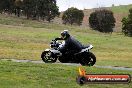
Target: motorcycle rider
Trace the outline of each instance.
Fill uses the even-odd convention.
[[[58,50],[65,56],[67,56],[68,54],[68,58],[70,54],[70,57],[72,55],[80,51],[81,51],[81,50],[83,46],[83,45],[69,34],[68,30],[65,30],[61,32],[61,38],[55,38],[55,40],[64,40],[65,42],[64,46],[63,46]]]

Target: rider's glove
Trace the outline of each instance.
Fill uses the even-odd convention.
[[[55,40],[58,40],[58,38],[55,38]]]

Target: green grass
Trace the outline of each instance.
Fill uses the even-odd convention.
[[[97,59],[97,65],[106,65],[119,66],[123,66],[132,67],[132,44],[132,40],[130,37],[126,37],[120,33],[113,33],[112,35],[108,34],[105,34],[90,30],[89,29],[77,26],[60,25],[60,24],[41,22],[23,19],[19,19],[15,17],[9,17],[11,16],[5,17],[7,16],[0,15],[0,24],[0,59],[24,59],[37,60],[41,60],[40,56],[43,50],[47,48],[49,48],[49,44],[52,39],[56,37],[60,36],[60,32],[65,29],[69,29],[70,33],[77,39],[83,43],[85,45],[92,44],[94,47],[92,51],[96,55]],[[23,23],[21,26],[21,22]]]
[[[109,8],[115,13],[128,13],[130,8],[132,8],[132,7],[131,3],[130,5],[124,5],[116,6]]]
[[[78,71],[79,66],[70,66],[55,64],[43,64],[23,63],[19,63],[7,61],[0,61],[0,87],[3,88],[63,88],[61,87],[66,88],[130,88],[132,87],[132,83],[128,84],[90,84],[81,86],[76,83],[76,78],[78,75],[79,74]],[[87,72],[87,74],[123,74],[131,74],[132,76],[132,72],[130,71],[115,70],[107,69],[102,69],[94,67],[84,67]]]
[[[65,29],[69,29],[71,34],[84,44],[86,45],[90,43],[93,44],[94,47],[92,51],[96,55],[97,59],[96,65],[102,65],[121,66],[125,66],[132,67],[132,40],[130,37],[126,37],[120,33],[113,33],[112,35],[108,34],[105,34],[90,30],[86,28],[75,26],[60,25],[60,24],[41,22],[36,21],[28,20],[21,18],[19,19],[15,17],[0,15],[0,59],[24,59],[37,60],[41,60],[40,56],[42,51],[47,48],[49,48],[49,42],[54,38],[58,36],[60,36],[60,32]],[[80,66],[70,66],[55,64],[47,64],[19,63],[7,61],[4,61],[0,60],[0,88],[63,88],[116,88],[132,88],[132,83],[128,84],[92,84],[81,86],[76,83],[76,78],[78,74],[78,67]],[[104,69],[93,67],[84,67],[89,74],[128,74],[132,75],[132,71],[115,70],[109,69]]]

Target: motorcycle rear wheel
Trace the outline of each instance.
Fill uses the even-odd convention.
[[[96,60],[96,58],[94,54],[90,52],[86,52],[82,54],[82,57],[80,63],[82,66],[93,66],[95,64]]]
[[[46,51],[42,52],[41,56],[42,60],[46,63],[55,63],[57,60],[57,58],[52,56],[53,54],[53,53],[49,51]]]

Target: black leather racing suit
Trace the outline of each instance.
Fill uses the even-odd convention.
[[[80,42],[73,38],[74,37],[69,36],[66,40],[65,38],[65,45],[59,49],[61,53],[62,51],[62,54],[69,53],[71,55],[72,54],[73,56],[73,54],[78,52],[81,51],[81,50],[83,46]],[[64,40],[60,38],[59,38],[56,40]]]

